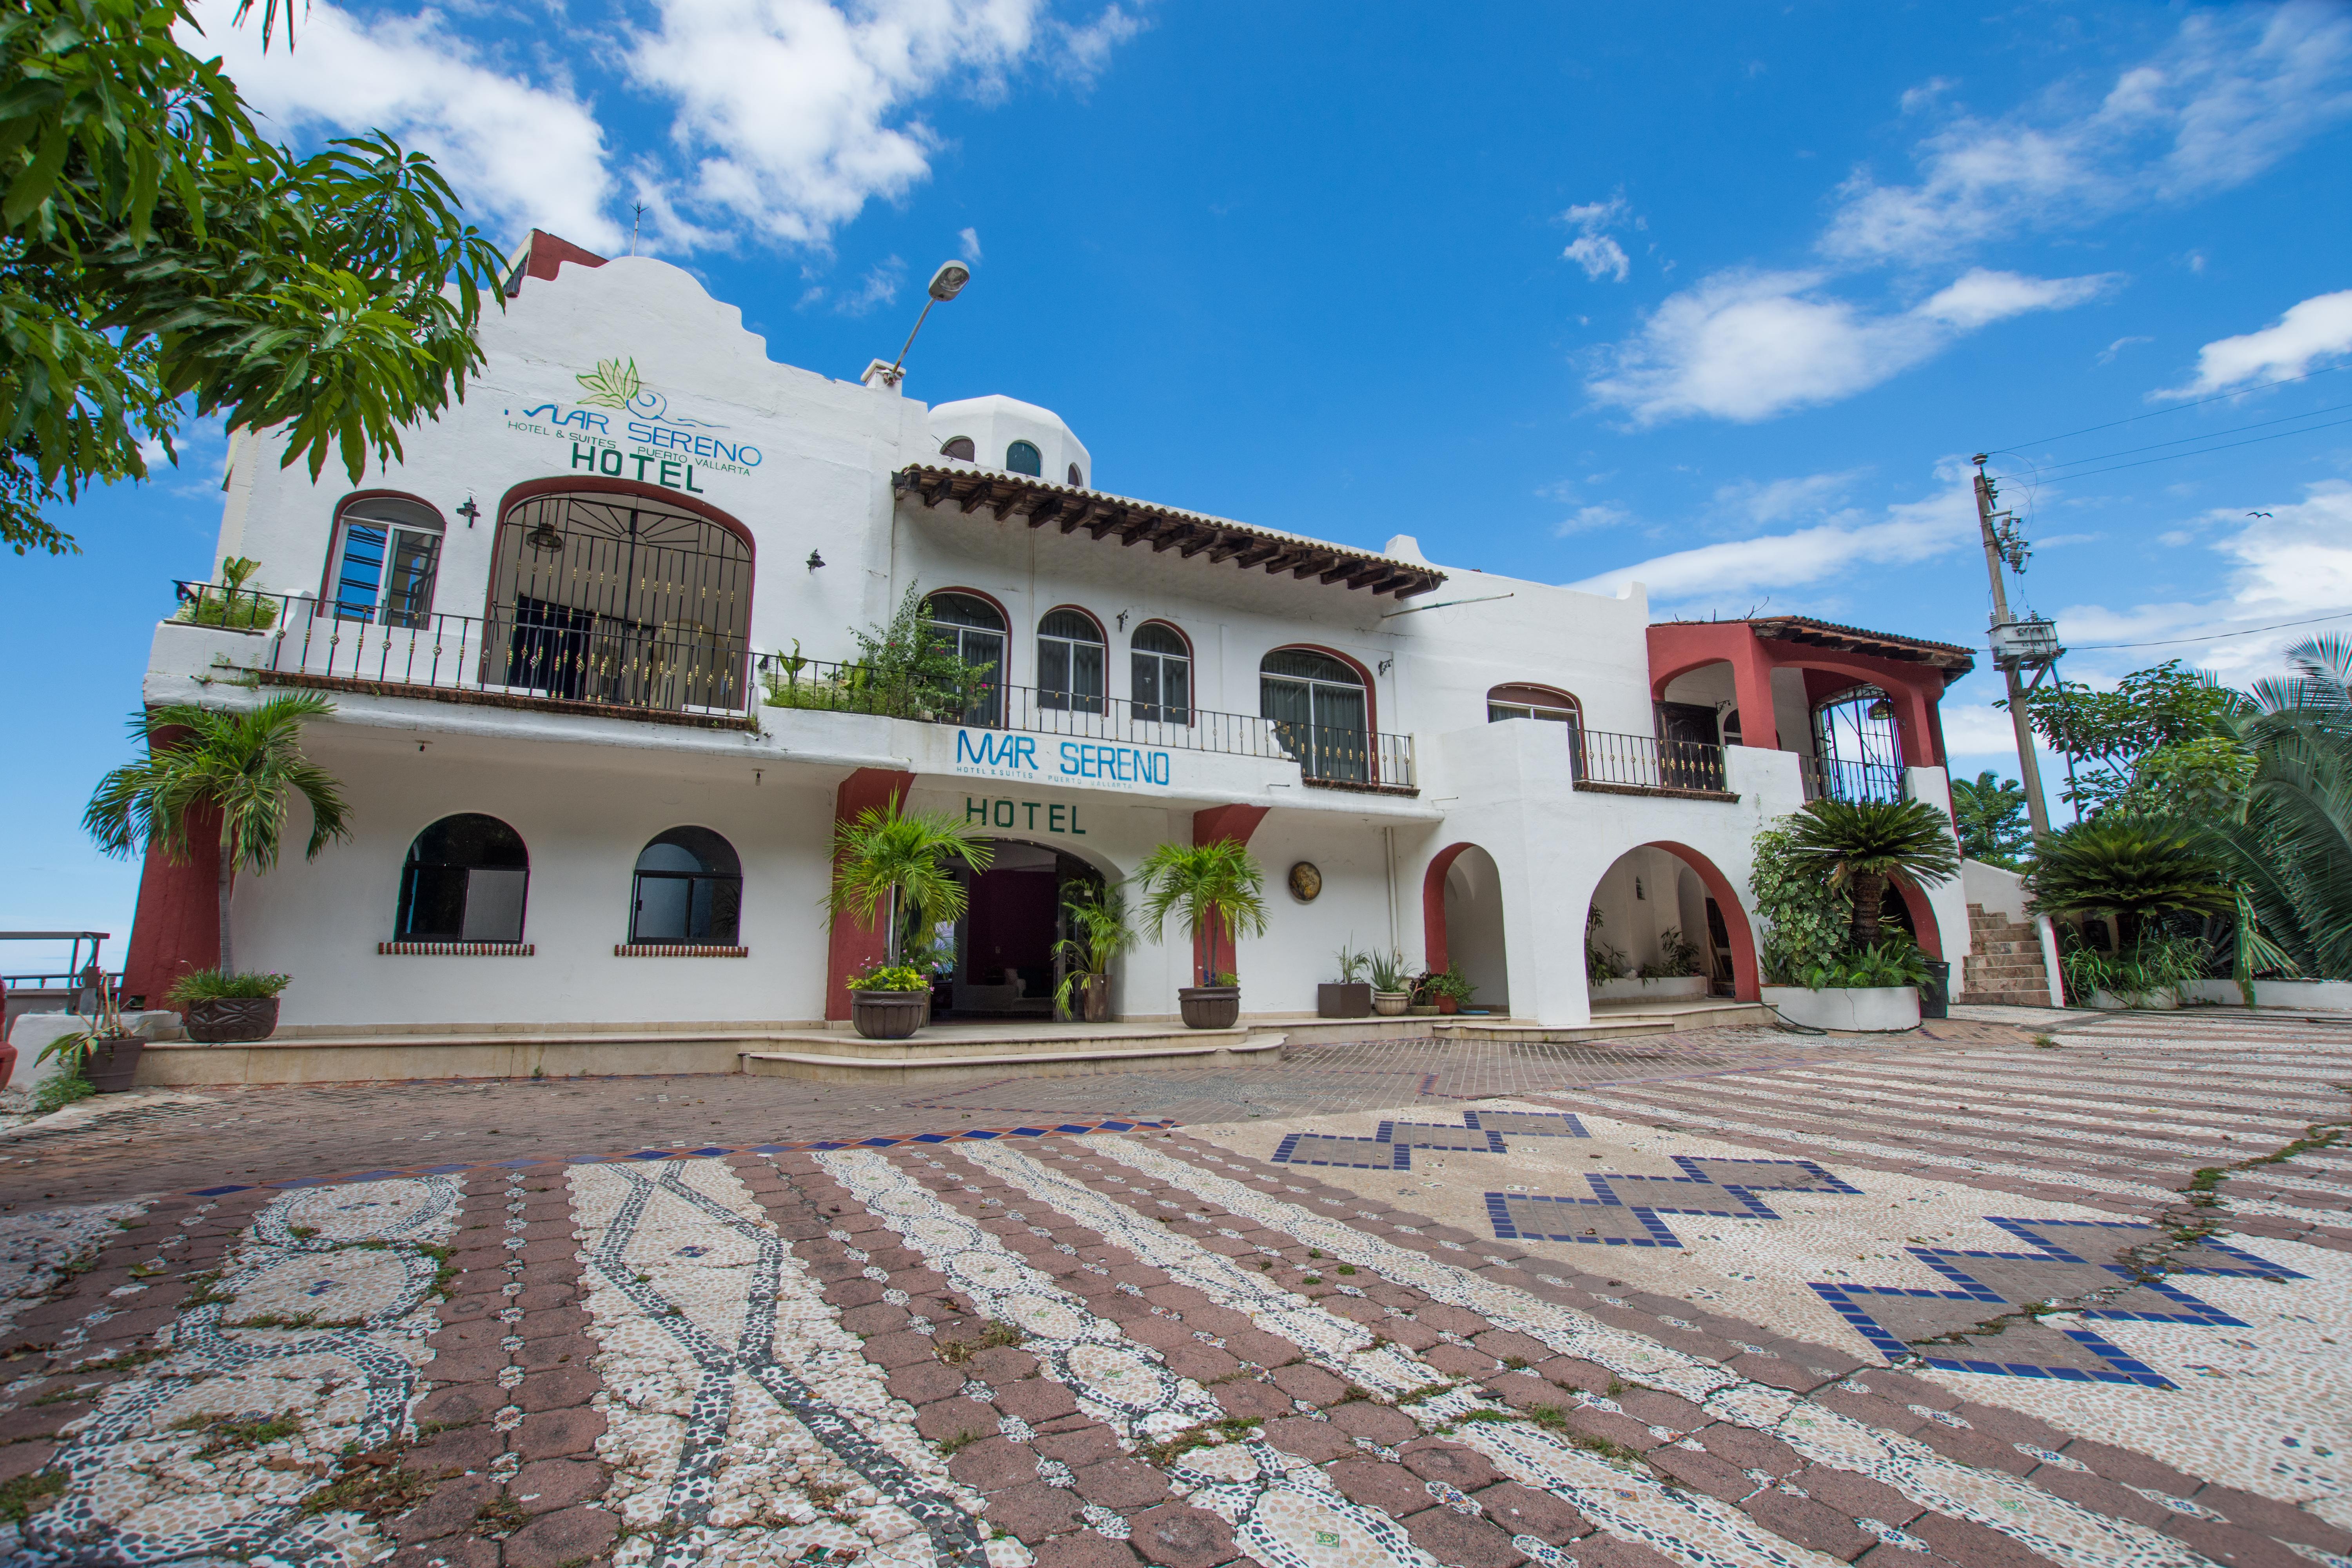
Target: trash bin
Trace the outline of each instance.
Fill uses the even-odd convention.
[[[1929,975],[1929,982],[1919,988],[1920,1016],[1924,1018],[1948,1018],[1949,963],[1944,961],[1927,960],[1925,964]]]

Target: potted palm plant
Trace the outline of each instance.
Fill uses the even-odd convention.
[[[1133,945],[1137,938],[1127,920],[1123,898],[1118,887],[1079,882],[1065,894],[1063,904],[1071,934],[1056,944],[1055,954],[1066,965],[1055,999],[1057,1015],[1091,1023],[1108,1022],[1110,1016],[1110,965],[1118,954]]]
[[[1144,913],[1148,931],[1155,942],[1160,939],[1168,916],[1177,914],[1200,955],[1197,985],[1179,988],[1180,1010],[1186,1027],[1227,1029],[1236,1023],[1239,1011],[1238,978],[1219,966],[1219,935],[1229,931],[1234,938],[1264,934],[1267,925],[1263,871],[1243,845],[1226,838],[1200,845],[1161,844],[1138,868],[1133,879],[1145,890]]]
[[[290,983],[290,976],[278,973],[234,973],[207,968],[184,973],[173,984],[166,1000],[184,1014],[184,1027],[190,1039],[208,1044],[257,1041],[268,1038],[278,1025],[280,994]]]
[[[191,834],[209,818],[218,819],[218,959],[214,973],[235,974],[230,910],[234,876],[241,868],[262,874],[276,866],[290,795],[304,797],[312,823],[304,857],[314,859],[329,842],[349,837],[348,810],[337,780],[305,756],[299,745],[303,724],[335,711],[324,699],[307,694],[274,697],[241,712],[174,703],[133,716],[131,732],[150,746],[146,759],[109,772],[86,807],[83,825],[103,852],[124,858],[153,841],[174,864],[191,859]]]
[[[1407,962],[1401,953],[1391,952],[1370,956],[1368,966],[1373,1012],[1382,1016],[1402,1016],[1412,1003],[1412,983]]]
[[[1959,874],[1959,853],[1949,816],[1924,801],[1851,802],[1822,799],[1787,818],[1775,852],[1798,878],[1814,877],[1827,897],[1851,897],[1844,949],[1820,952],[1762,989],[1762,998],[1792,1022],[1823,1027],[1868,1031],[1898,1031],[1916,1027],[1920,1017],[1919,987],[1929,979],[1923,957],[1905,931],[1884,931],[1879,915],[1886,884],[1898,872],[1920,886],[1937,886]]]
[[[1459,1012],[1462,1004],[1471,999],[1475,988],[1450,963],[1446,969],[1428,974],[1423,978],[1422,988],[1430,997],[1441,1016],[1451,1016]]]
[[[900,961],[914,934],[961,918],[967,904],[966,890],[949,865],[957,860],[974,872],[985,869],[993,858],[990,847],[975,838],[966,824],[943,814],[905,813],[895,799],[888,805],[870,807],[835,831],[835,877],[827,900],[830,921],[847,914],[862,926],[882,925],[886,945],[884,963],[850,981],[853,1024],[863,1037],[879,1039],[908,1038],[928,1020],[930,979],[919,969]]]

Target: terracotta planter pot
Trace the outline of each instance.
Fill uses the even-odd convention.
[[[1233,1027],[1238,1020],[1239,1002],[1239,986],[1181,987],[1179,991],[1180,1007],[1184,1026],[1197,1029],[1220,1029]]]
[[[1371,1016],[1373,1005],[1373,992],[1368,983],[1322,983],[1318,985],[1318,1016],[1324,1018],[1354,1019]]]
[[[912,1037],[928,1020],[929,1009],[929,992],[888,992],[856,991],[852,993],[854,1027],[863,1038],[896,1041]]]
[[[109,1037],[95,1040],[81,1064],[81,1074],[100,1094],[130,1090],[145,1042],[138,1036]]]
[[[1459,999],[1452,996],[1440,996],[1434,1001],[1438,1014],[1442,1016],[1454,1016],[1459,1010]]]
[[[257,1041],[268,1038],[274,1032],[279,1014],[279,999],[276,997],[258,998],[220,998],[189,1003],[184,1016],[184,1030],[191,1039],[208,1044]]]
[[[1374,991],[1371,994],[1373,1011],[1381,1016],[1397,1016],[1404,1015],[1411,1003],[1411,993],[1407,991]]]

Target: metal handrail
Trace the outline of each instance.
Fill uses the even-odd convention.
[[[1132,746],[1260,757],[1299,763],[1306,783],[1332,786],[1410,789],[1417,785],[1412,736],[1334,726],[1321,726],[1172,704],[1118,699],[1104,694],[977,680],[892,676],[867,665],[764,653],[757,660],[758,676],[769,706],[874,714],[920,721],[1062,736]]]
[[[1908,784],[1906,770],[1898,764],[1848,762],[1809,755],[1800,759],[1805,800],[1826,798],[1845,802],[1901,802],[1908,797]]]
[[[741,716],[750,710],[749,645],[713,634],[650,627],[593,614],[543,606],[503,607],[486,616],[443,614],[377,616],[312,598],[181,582],[178,621],[263,636],[269,646],[254,668],[272,672],[439,689],[502,693],[640,710]]]
[[[1580,782],[1630,786],[1725,793],[1727,788],[1724,747],[1709,743],[1577,729],[1572,737],[1575,775]]]

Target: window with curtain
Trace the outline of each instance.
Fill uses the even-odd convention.
[[[1007,471],[1042,478],[1043,465],[1042,451],[1034,444],[1024,440],[1015,440],[1009,445],[1005,457],[1004,467]]]
[[[443,525],[432,509],[419,502],[389,496],[352,501],[338,516],[331,574],[332,612],[336,617],[411,628],[424,626],[430,613]]]
[[[682,826],[657,836],[640,853],[634,870],[629,942],[635,944],[709,945],[734,946],[738,942],[741,879],[740,858],[726,839],[709,828]]]
[[[404,868],[395,923],[396,941],[520,942],[522,937],[529,872],[528,851],[517,832],[499,818],[479,814],[458,814],[436,821],[414,839]]]
[[[1138,627],[1131,640],[1131,695],[1134,718],[1139,721],[1181,724],[1192,723],[1192,664],[1189,646],[1175,629],[1162,623],[1149,622]]]
[[[989,668],[994,671],[964,715],[965,723],[992,726],[1003,723],[1003,682],[1008,631],[1003,616],[988,601],[972,595],[945,592],[932,595],[927,602],[927,626],[930,632],[965,664]]]
[[[1099,714],[1105,711],[1107,648],[1101,628],[1085,613],[1066,607],[1050,612],[1040,623],[1038,633],[1038,703],[1041,708]]]
[[[1279,742],[1310,777],[1348,782],[1370,782],[1368,717],[1368,700],[1362,679],[1351,667],[1328,655],[1307,649],[1282,649],[1267,655],[1261,665],[1261,716],[1273,722]]]

